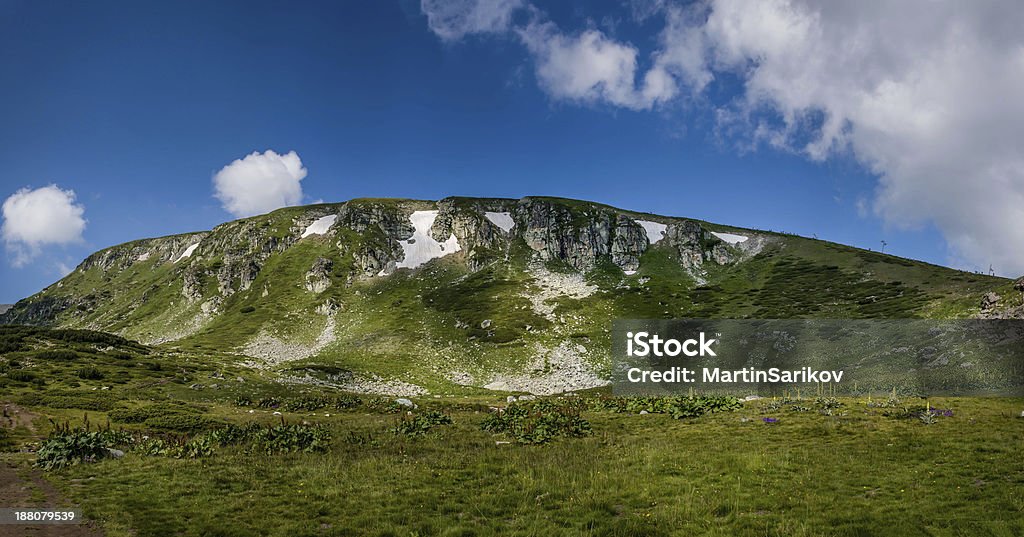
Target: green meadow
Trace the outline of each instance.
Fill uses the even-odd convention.
[[[1024,534],[1024,417],[1024,398],[918,398],[890,392],[842,399],[804,392],[746,402],[729,397],[618,398],[599,391],[512,402],[487,393],[414,398],[415,410],[401,405],[394,398],[342,393],[313,386],[283,385],[221,357],[158,351],[110,336],[78,331],[35,331],[30,348],[8,347],[0,363],[5,416],[0,458],[20,476],[41,475],[108,536],[271,536],[582,535],[860,536],[864,535],[1003,536]],[[28,486],[20,505],[42,505],[47,500]],[[89,367],[67,352],[89,354]],[[28,377],[15,371],[43,371]]]

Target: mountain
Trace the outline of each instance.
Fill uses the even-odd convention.
[[[10,304],[0,304],[0,315],[1,315],[9,310],[14,306]]]
[[[328,383],[358,391],[417,393],[472,386],[546,393],[601,385],[610,345],[609,326],[615,318],[964,318],[978,316],[983,294],[1016,295],[1007,279],[962,272],[885,254],[792,235],[630,211],[590,202],[557,198],[492,199],[455,197],[441,200],[371,199],[288,208],[219,225],[212,230],[130,242],[92,253],[71,274],[0,315],[0,323],[95,329],[189,353],[229,355],[301,382]]]

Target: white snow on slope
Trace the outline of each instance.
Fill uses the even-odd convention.
[[[728,233],[711,232],[712,234],[727,243],[732,244],[736,244],[747,241],[748,237],[746,236]]]
[[[655,244],[663,238],[667,227],[667,225],[651,221],[637,220],[635,221],[643,227],[647,235],[650,244]]]
[[[513,228],[515,224],[509,212],[486,212],[485,215],[487,219],[507,233]]]
[[[196,248],[198,247],[199,243],[196,243],[189,246],[174,262],[176,263],[184,259],[191,257]]]
[[[321,235],[325,234],[333,225],[337,219],[337,215],[330,215],[318,219],[305,229],[300,238],[304,238],[313,234]]]
[[[396,268],[415,268],[433,259],[442,257],[446,255],[460,251],[461,247],[453,233],[443,244],[435,240],[430,236],[429,232],[438,214],[438,211],[415,211],[409,218],[415,229],[414,233],[411,239],[399,242],[404,252],[404,259],[396,264]]]

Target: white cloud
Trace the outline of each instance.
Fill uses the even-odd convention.
[[[575,35],[563,33],[552,22],[543,20],[543,16],[537,9],[521,0],[421,0],[421,11],[427,15],[429,28],[444,41],[456,41],[469,34],[504,34],[513,29],[533,57],[538,83],[551,98],[587,104],[605,103],[632,109],[648,109],[675,96],[677,89],[675,81],[662,69],[652,69],[638,78],[638,50],[630,44],[617,42],[598,30],[590,29]],[[520,9],[529,12],[531,21],[513,28],[512,14]],[[659,7],[657,3],[641,9],[651,12]]]
[[[552,98],[591,104],[603,102],[632,109],[647,109],[658,103],[673,98],[677,89],[674,81],[664,70],[652,69],[646,73],[638,89],[636,81],[638,69],[637,48],[610,39],[600,31],[591,29],[574,36],[561,33],[552,22],[534,22],[517,31],[520,37],[534,58],[538,83]]]
[[[12,256],[11,263],[17,267],[23,266],[39,254],[41,247],[48,245],[65,245],[81,241],[86,224],[83,205],[75,203],[76,197],[73,190],[62,190],[56,184],[32,190],[28,188],[20,189],[5,200],[2,207],[3,225],[0,231],[7,249]]]
[[[510,25],[513,13],[524,5],[524,0],[421,0],[421,10],[427,17],[429,28],[437,35],[446,41],[456,41],[467,35],[475,34],[500,33],[507,31]]]
[[[945,235],[953,258],[987,270],[990,263],[1002,274],[1024,274],[1024,152],[1024,98],[1024,9],[1014,0],[967,2],[957,0],[846,2],[816,2],[809,0],[703,0],[696,3],[634,0],[633,19],[645,23],[660,15],[665,20],[656,45],[646,57],[635,47],[590,28],[574,35],[561,32],[534,7],[526,4],[530,21],[510,29],[507,17],[501,24],[457,26],[497,32],[514,31],[530,51],[540,87],[553,98],[586,105],[607,104],[640,111],[664,104],[686,93],[714,108],[719,130],[741,146],[769,145],[820,161],[839,155],[852,155],[880,179],[868,211],[897,227],[933,224]],[[450,3],[449,20],[476,20],[477,3]],[[442,37],[468,33],[446,32],[430,25]],[[738,95],[728,103],[720,100],[730,92]],[[642,59],[650,57],[650,68],[641,68]]]
[[[300,204],[303,194],[300,182],[307,176],[307,170],[303,167],[300,157],[293,151],[281,156],[270,149],[261,154],[256,151],[242,159],[233,161],[214,175],[215,196],[221,201],[224,209],[237,217],[245,217],[265,213],[282,207]]]
[[[698,93],[721,73],[738,74],[744,82],[743,95],[719,116],[741,122],[752,138],[798,151],[817,161],[848,150],[880,178],[872,211],[892,225],[907,227],[933,222],[944,234],[954,254],[983,269],[993,264],[998,272],[1015,275],[1024,272],[1024,146],[1019,137],[1024,124],[1024,32],[1024,10],[1015,2],[819,2],[768,0],[752,3],[739,0],[714,0],[705,5],[706,19],[686,24],[677,8],[668,9],[661,61]],[[766,111],[775,118],[764,120]]]

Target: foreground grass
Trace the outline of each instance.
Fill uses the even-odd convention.
[[[582,439],[561,439],[543,447],[496,443],[502,439],[479,430],[484,413],[453,412],[454,423],[413,439],[391,433],[395,415],[362,413],[287,416],[328,424],[335,435],[329,454],[256,455],[240,449],[222,450],[204,459],[182,460],[128,454],[122,459],[76,466],[52,475],[112,535],[162,536],[167,535],[755,535],[1024,535],[1024,461],[1018,452],[1024,443],[1024,419],[1018,418],[1024,400],[968,398],[930,401],[955,413],[929,426],[916,419],[894,419],[858,400],[844,400],[838,415],[763,409],[759,402],[748,403],[741,411],[676,421],[665,415],[585,413],[596,434]]]

